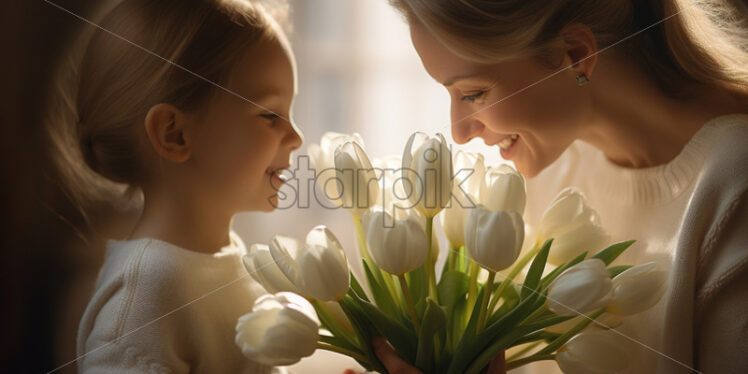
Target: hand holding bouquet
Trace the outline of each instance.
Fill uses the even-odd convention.
[[[386,337],[404,361],[426,373],[481,373],[495,356],[515,346],[515,352],[506,357],[508,370],[539,360],[555,360],[564,372],[612,373],[625,368],[627,352],[616,331],[608,329],[626,317],[652,307],[664,293],[666,274],[653,264],[610,266],[634,241],[611,244],[595,211],[588,206],[582,192],[572,188],[562,191],[548,208],[532,236],[527,234],[522,216],[526,202],[524,178],[508,165],[485,166],[482,155],[459,151],[453,156],[443,137],[415,133],[408,141],[402,157],[369,161],[361,137],[329,133],[309,151],[319,174],[333,179],[317,179],[330,200],[350,211],[356,228],[366,283],[360,282],[350,270],[343,248],[332,232],[320,225],[311,230],[304,241],[276,235],[269,246],[253,245],[244,261],[249,273],[271,293],[258,299],[252,312],[238,319],[236,341],[248,358],[270,365],[290,365],[320,348],[350,356],[370,371],[387,372],[371,347],[374,336]],[[445,265],[437,270],[438,243],[433,232],[435,217],[441,214],[439,222],[449,242]],[[586,329],[592,322],[604,328]]]

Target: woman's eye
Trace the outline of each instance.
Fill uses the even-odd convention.
[[[470,102],[474,102],[479,98],[484,95],[485,91],[483,91],[470,95],[466,95],[462,96],[461,100],[463,101]]]

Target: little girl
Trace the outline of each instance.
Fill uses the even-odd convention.
[[[104,17],[88,44],[79,69],[79,85],[76,102],[80,147],[88,167],[106,178],[142,190],[144,199],[143,213],[127,240],[108,240],[105,260],[95,291],[80,323],[77,343],[79,372],[93,373],[113,372],[130,373],[260,373],[278,371],[246,360],[234,342],[234,327],[239,316],[250,311],[255,299],[262,291],[243,268],[244,243],[230,229],[233,214],[243,211],[272,211],[277,203],[276,192],[282,182],[278,172],[289,165],[290,154],[302,144],[299,132],[288,118],[296,90],[295,63],[286,38],[276,22],[261,7],[239,0],[123,0]]]

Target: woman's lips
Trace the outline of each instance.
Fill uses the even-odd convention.
[[[519,141],[519,135],[514,135],[511,137],[503,140],[499,145],[502,158],[506,160],[510,160],[514,155],[516,151]]]

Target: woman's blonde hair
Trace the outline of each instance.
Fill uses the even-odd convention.
[[[743,94],[748,93],[748,30],[742,4],[703,0],[687,5],[677,0],[559,0],[555,1],[535,0],[390,0],[409,20],[419,22],[427,28],[448,48],[460,57],[479,62],[497,62],[525,55],[543,56],[557,39],[563,27],[573,23],[586,24],[595,34],[599,50],[622,41],[616,48],[625,49],[628,55],[637,59],[667,93],[673,96],[687,95],[693,85],[712,85]]]
[[[225,84],[231,71],[248,47],[263,40],[280,36],[279,22],[284,20],[286,6],[282,1],[265,2],[264,6],[244,0],[122,0],[105,4],[93,24],[83,24],[78,38],[72,43],[66,60],[61,63],[55,80],[47,117],[48,140],[53,148],[62,188],[86,219],[85,207],[103,201],[118,204],[121,209],[129,209],[142,203],[138,190],[144,178],[143,144],[147,144],[143,122],[148,111],[155,104],[168,103],[186,112],[198,111],[220,89],[215,86]]]

